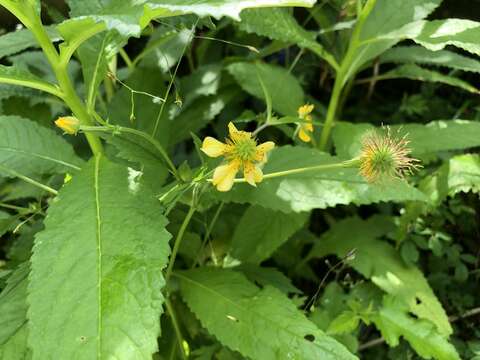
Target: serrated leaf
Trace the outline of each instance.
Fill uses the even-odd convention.
[[[291,237],[294,233],[302,228],[309,217],[308,213],[287,214],[259,206],[252,206],[248,208],[240,219],[234,231],[231,246],[231,255],[235,258],[243,262],[254,263],[259,263],[270,257],[272,253]]]
[[[480,73],[480,61],[466,56],[461,55],[451,51],[445,50],[432,51],[420,46],[397,46],[387,51],[381,55],[380,60],[381,63],[413,63],[446,67],[457,70]]]
[[[16,31],[10,32],[0,36],[0,58],[11,55],[15,54],[31,47],[39,47],[38,43],[33,35],[30,30],[26,29],[21,29]],[[47,26],[44,27],[51,41],[57,41],[61,39],[57,32],[54,28]]]
[[[0,116],[0,161],[3,166],[11,169],[27,176],[41,174],[64,173],[79,170],[83,161],[75,155],[72,147],[56,133],[50,129],[44,128],[29,120],[15,116]]]
[[[432,322],[442,336],[448,336],[453,332],[445,312],[422,273],[418,268],[406,265],[393,247],[386,242],[377,238],[395,229],[389,218],[374,217],[366,221],[353,217],[336,223],[321,239],[314,247],[308,257],[322,257],[333,254],[341,258],[356,248],[355,258],[347,262],[357,271],[369,279],[383,290],[407,304],[410,311],[418,317]]]
[[[276,268],[272,267],[261,267],[256,265],[248,264],[242,264],[242,265],[235,267],[234,270],[238,270],[242,272],[249,280],[263,286],[271,285],[286,294],[290,293],[301,294],[302,292],[297,288],[293,285],[291,279],[289,278]]]
[[[305,317],[288,298],[275,288],[268,286],[261,290],[247,280],[239,273],[231,270],[204,268],[174,274],[180,281],[180,286],[183,297],[190,308],[199,319],[203,326],[223,344],[249,358],[267,360],[282,357],[294,359],[356,359],[342,345],[326,335]]]
[[[150,18],[193,13],[200,17],[211,16],[217,19],[226,16],[239,20],[240,13],[243,9],[265,7],[288,6],[297,6],[310,7],[314,5],[315,0],[258,0],[254,1],[248,0],[205,0],[201,1],[195,0],[148,0],[147,5],[151,12],[147,12]]]
[[[461,359],[455,348],[447,339],[439,334],[431,323],[427,321],[412,318],[404,308],[392,297],[385,295],[384,304],[376,315],[372,319],[377,327],[381,332],[387,343],[393,347],[399,345],[399,339],[402,335],[420,356],[427,359],[450,360]]]
[[[424,18],[430,14],[441,2],[441,0],[378,0],[369,16],[365,22],[360,35],[359,42],[360,46],[355,50],[354,59],[349,69],[346,79],[352,75],[364,64],[368,61],[376,57],[400,41],[398,37],[383,38],[385,34],[392,32],[407,24]]]
[[[480,193],[480,156],[477,154],[467,154],[454,157],[448,161],[448,192],[451,197],[458,193],[472,191],[476,193]]]
[[[472,93],[479,93],[479,90],[475,87],[467,82],[453,76],[447,75],[431,70],[423,68],[414,64],[406,64],[400,66],[381,75],[378,78],[382,80],[396,79],[401,78],[406,78],[420,81],[440,83],[460,88]]]
[[[404,124],[400,126],[391,126],[392,134],[407,135],[407,139],[410,141],[409,146],[414,156],[443,151],[466,149],[472,147],[480,146],[480,122],[461,120],[440,120],[425,124]],[[374,129],[374,126],[366,123],[354,124],[346,122],[337,122],[333,131],[333,138],[337,154],[344,158],[350,158],[358,155],[361,148],[361,140],[367,131]]]
[[[98,359],[106,358],[129,359],[149,359],[157,349],[157,338],[160,332],[158,320],[162,310],[164,280],[162,274],[169,252],[168,241],[170,236],[165,229],[166,221],[153,194],[130,178],[127,168],[111,163],[102,155],[91,160],[60,192],[54,203],[49,207],[44,230],[36,235],[31,265],[28,301],[29,305],[28,318],[30,322],[30,343],[35,359],[55,358]]]
[[[386,186],[369,184],[359,176],[356,169],[332,169],[320,171],[309,171],[304,173],[264,180],[254,188],[246,184],[235,184],[232,190],[227,193],[214,193],[224,201],[255,204],[274,210],[285,212],[296,212],[307,211],[317,208],[325,208],[342,204],[368,204],[383,201],[405,201],[410,200],[425,201],[426,199],[423,193],[403,181],[392,181]],[[337,163],[342,160],[322,152],[304,147],[283,146],[272,151],[269,159],[263,170],[264,174],[317,165]]]
[[[327,53],[321,44],[316,41],[316,34],[307,31],[301,26],[298,23],[293,16],[288,10],[276,8],[274,9],[249,9],[242,12],[239,27],[243,30],[250,33],[255,33],[259,35],[265,36],[271,39],[293,44],[309,49],[322,58],[328,59],[329,63],[336,63],[331,55]]]

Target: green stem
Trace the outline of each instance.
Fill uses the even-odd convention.
[[[376,0],[368,0],[364,7],[360,13],[356,24],[352,34],[347,52],[337,72],[335,81],[327,112],[327,116],[325,122],[321,135],[319,146],[320,150],[325,151],[327,146],[331,130],[334,124],[340,97],[345,84],[353,75],[352,65],[356,57],[358,48],[361,46],[360,36],[365,22],[376,4]]]
[[[62,93],[62,98],[82,124],[89,125],[93,124],[89,115],[85,107],[75,90],[68,75],[67,68],[67,64],[62,62],[58,52],[53,45],[41,21],[40,17],[32,6],[28,6],[25,4],[20,8],[8,1],[1,3],[18,18],[33,34],[37,40],[54,71],[60,88]],[[98,137],[92,134],[87,134],[87,140],[94,154],[103,152],[102,145]]]
[[[143,138],[156,148],[167,164],[175,178],[179,179],[178,172],[163,146],[155,139],[146,133],[142,131],[131,128],[126,127],[109,125],[103,126],[80,126],[79,130],[88,133],[97,132],[120,133],[129,133],[136,136]]]
[[[176,237],[169,263],[166,273],[165,278],[167,284],[172,272],[173,268],[178,251],[185,232],[196,209],[193,204],[190,207],[188,212],[182,224]]]
[[[183,346],[183,337],[177,320],[175,312],[172,305],[171,305],[170,301],[167,296],[165,300],[166,309],[169,314],[172,321],[178,344],[182,358],[186,360],[187,359],[187,355],[185,353]]]
[[[56,190],[35,180],[24,175],[12,169],[0,165],[0,171],[4,172],[11,175],[15,177],[17,177],[26,182],[37,187],[50,193],[57,196],[58,192]]]

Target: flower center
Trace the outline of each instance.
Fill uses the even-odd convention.
[[[257,145],[255,140],[250,138],[246,138],[240,140],[235,143],[235,156],[245,161],[253,161],[255,157],[256,151],[256,145]]]
[[[376,171],[380,173],[389,175],[394,173],[396,165],[394,157],[390,149],[386,148],[380,148],[372,154],[371,161],[372,168]]]

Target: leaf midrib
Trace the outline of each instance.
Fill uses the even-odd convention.
[[[80,170],[81,168],[75,165],[62,160],[56,159],[49,156],[33,152],[29,152],[24,150],[19,149],[10,147],[0,146],[0,151],[4,151],[9,152],[21,154],[35,157],[62,165],[69,167],[76,170]]]

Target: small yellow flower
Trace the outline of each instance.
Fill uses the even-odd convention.
[[[402,178],[413,173],[413,171],[418,170],[421,166],[417,163],[420,161],[410,156],[411,151],[408,147],[409,142],[405,137],[397,138],[391,135],[390,129],[388,127],[384,130],[385,134],[381,134],[376,131],[369,132],[363,137],[361,154],[358,158],[359,164],[359,172],[368,182],[372,183],[387,178]]]
[[[312,112],[315,106],[311,104],[307,104],[302,106],[298,110],[298,117],[306,122],[301,123],[299,126],[299,132],[298,134],[300,139],[305,142],[311,142],[311,136],[313,132],[314,128],[313,128],[311,112]]]
[[[225,156],[227,163],[219,166],[215,169],[213,177],[213,183],[219,191],[229,191],[232,187],[237,173],[243,168],[244,177],[247,182],[253,186],[262,181],[264,175],[258,165],[266,161],[266,153],[273,149],[275,144],[270,141],[257,145],[256,139],[252,137],[252,133],[238,130],[231,121],[228,125],[229,131],[229,139],[227,139],[225,144],[211,137],[206,137],[203,142],[201,150],[210,157],[214,157]]]
[[[55,122],[56,126],[63,130],[65,133],[69,134],[74,135],[77,133],[80,126],[80,123],[78,119],[74,117],[70,116],[65,116],[67,117],[62,117],[58,118]]]

